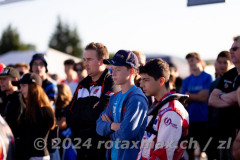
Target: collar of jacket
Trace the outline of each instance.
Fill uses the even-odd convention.
[[[102,85],[102,84],[106,78],[106,77],[110,75],[109,70],[107,69],[105,69],[99,79],[95,82],[93,82],[91,77],[89,76],[86,77],[86,81],[84,82],[87,82],[82,85],[86,86],[85,85],[87,86],[96,85]]]

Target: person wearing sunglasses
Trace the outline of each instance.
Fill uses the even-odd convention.
[[[78,62],[80,63],[76,63],[74,67],[74,69],[77,73],[78,77],[78,82],[81,82],[86,76],[87,78],[87,71],[83,64],[83,62]]]
[[[230,147],[225,148],[220,150],[220,158],[218,159],[232,159],[232,145],[233,141],[236,137],[237,131],[240,127],[240,109],[237,103],[237,96],[236,91],[237,89],[240,85],[240,81],[239,77],[240,73],[240,36],[238,36],[233,39],[234,41],[230,49],[231,59],[232,63],[236,66],[235,67],[224,74],[220,80],[219,84],[218,85],[213,91],[210,96],[209,101],[209,105],[213,106],[214,107],[219,108],[219,115],[218,122],[220,125],[220,127],[218,131],[218,136],[220,137],[221,141],[229,142],[229,138],[231,143]]]
[[[24,63],[17,63],[17,65],[16,63],[14,67],[19,73],[21,77],[23,74],[29,73],[29,69],[30,69],[29,65],[28,65]]]

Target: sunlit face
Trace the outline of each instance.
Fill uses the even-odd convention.
[[[102,60],[98,60],[97,56],[97,52],[94,50],[85,50],[83,58],[84,61],[84,65],[87,71],[88,75],[92,77],[98,75],[100,70],[100,66],[101,66],[103,60],[101,59]]]
[[[234,65],[239,64],[240,64],[240,48],[237,47],[240,47],[239,43],[235,42],[231,45],[233,46],[231,47],[232,49],[230,49],[231,59],[231,60]],[[236,50],[233,49],[234,48],[236,48]]]
[[[121,85],[126,83],[130,78],[131,72],[130,74],[131,69],[127,69],[127,67],[123,66],[115,66],[111,65],[112,71],[112,76],[113,80],[116,85]]]
[[[219,57],[217,60],[217,65],[219,74],[222,75],[229,70],[229,69],[231,65],[230,59],[229,61],[227,58],[228,57]]]
[[[39,59],[38,59],[34,60],[34,61],[32,65],[32,72],[37,74],[41,77],[43,77],[46,73],[46,69],[45,65],[43,61]]]
[[[198,68],[198,65],[201,65],[199,60],[197,58],[193,57],[187,59],[190,69],[190,70],[194,70]]]
[[[27,98],[28,94],[28,84],[20,84],[20,90],[25,100]]]
[[[5,92],[8,91],[13,87],[11,82],[14,80],[12,77],[8,76],[2,76],[4,77],[0,77],[0,83],[1,91]]]
[[[156,80],[152,77],[147,74],[140,74],[141,77],[140,86],[147,97],[148,96],[156,96],[160,89],[160,85],[159,80]]]

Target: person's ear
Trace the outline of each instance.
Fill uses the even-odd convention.
[[[103,64],[103,59],[100,59],[98,62],[99,65],[103,65],[104,63]]]
[[[162,76],[159,80],[159,85],[162,87],[165,83],[165,78],[163,77]]]

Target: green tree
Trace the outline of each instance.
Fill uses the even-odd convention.
[[[3,32],[0,41],[0,55],[5,53],[9,51],[16,50],[35,50],[35,46],[32,44],[25,44],[20,40],[20,36],[17,30],[11,27],[11,23]]]
[[[81,44],[81,40],[78,35],[77,29],[75,27],[72,31],[70,28],[68,24],[64,24],[62,23],[60,18],[58,16],[58,21],[56,27],[56,29],[53,34],[51,38],[49,43],[49,47],[66,53],[77,57],[81,57],[83,52],[83,50]]]

